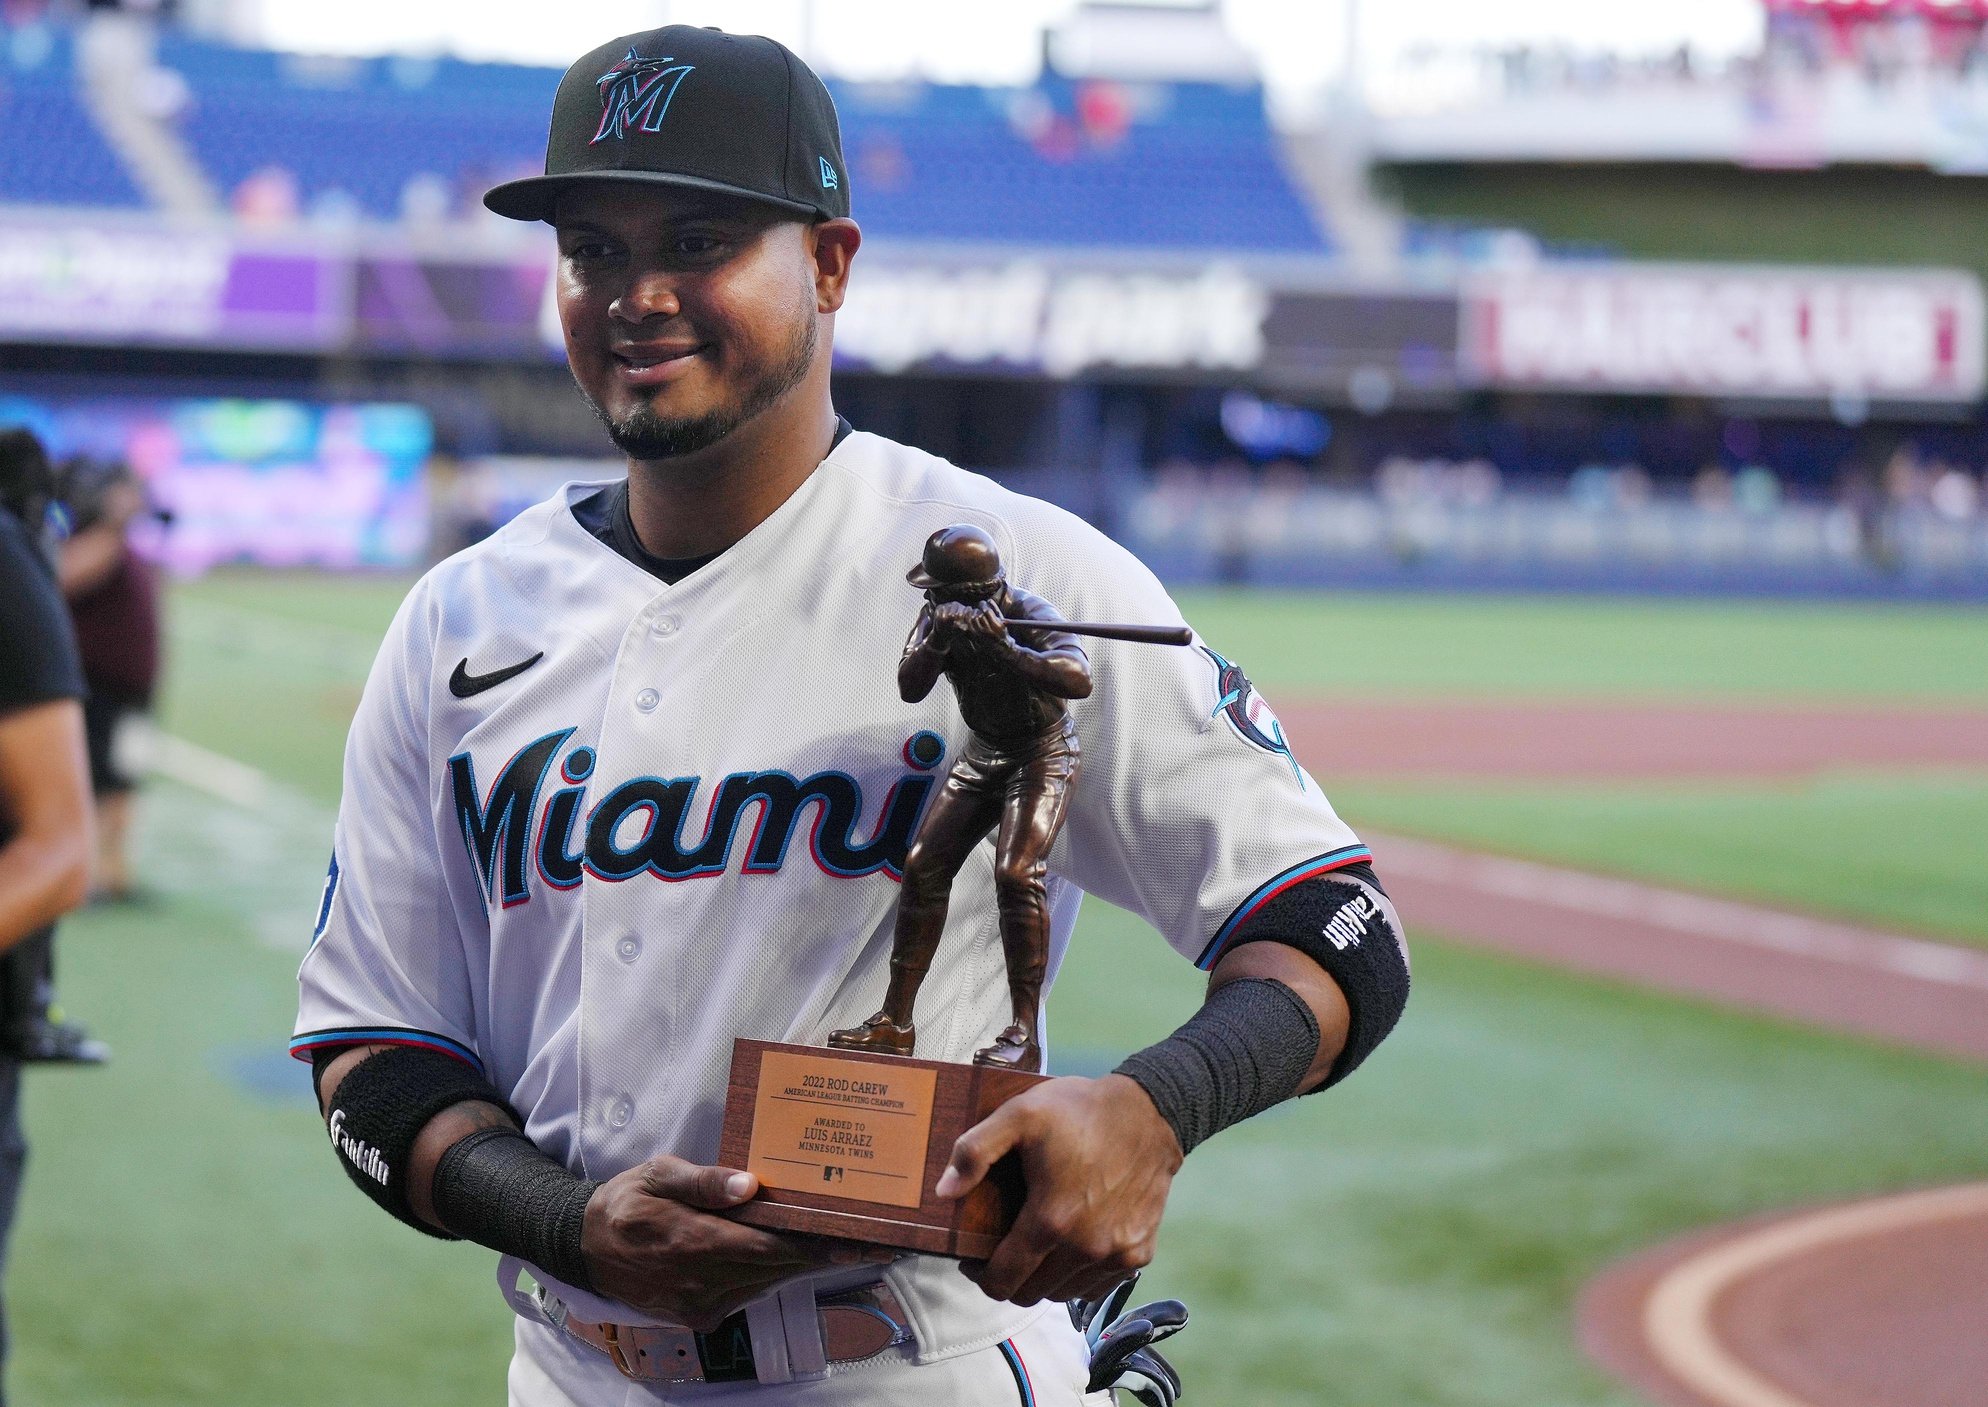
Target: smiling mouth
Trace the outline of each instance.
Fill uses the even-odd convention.
[[[641,371],[683,360],[696,355],[704,350],[704,343],[693,346],[674,348],[650,348],[616,351],[611,354],[617,363],[632,370]]]

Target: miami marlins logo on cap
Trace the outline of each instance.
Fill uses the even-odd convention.
[[[676,91],[695,65],[677,64],[673,56],[642,58],[634,47],[596,80],[602,103],[602,116],[597,130],[589,145],[611,138],[625,138],[631,130],[649,133],[658,132]]]
[[[1209,719],[1220,715],[1243,741],[1266,752],[1282,757],[1290,766],[1302,791],[1304,778],[1282,730],[1280,721],[1240,667],[1204,644],[1198,649],[1216,666],[1218,701]]]

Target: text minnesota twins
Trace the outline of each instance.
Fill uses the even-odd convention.
[[[865,832],[863,785],[844,771],[821,771],[801,779],[781,770],[731,773],[710,786],[702,834],[686,839],[685,821],[706,780],[700,776],[638,777],[619,783],[589,808],[586,797],[597,754],[586,745],[573,747],[560,762],[556,784],[540,803],[553,764],[576,730],[570,727],[533,740],[508,760],[485,796],[469,751],[449,758],[454,806],[463,839],[486,896],[508,908],[531,900],[531,871],[555,890],[573,889],[587,874],[615,883],[646,874],[671,881],[721,874],[728,868],[739,823],[748,805],[757,813],[741,867],[746,874],[780,871],[803,813],[813,813],[807,852],[822,871],[844,878],[882,872],[899,879],[916,824],[935,779],[929,774],[945,752],[937,734],[918,732],[902,748],[907,770],[895,780]]]

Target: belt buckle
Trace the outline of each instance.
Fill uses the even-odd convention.
[[[678,1384],[708,1381],[699,1337],[690,1330],[671,1326],[619,1325],[604,1322],[598,1326],[602,1346],[623,1376],[637,1382]]]
[[[603,1323],[600,1327],[606,1350],[617,1369],[626,1377],[635,1380],[638,1376],[635,1367],[627,1358],[620,1341],[620,1326],[613,1323]]]

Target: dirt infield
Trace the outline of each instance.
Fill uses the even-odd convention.
[[[1582,971],[1944,1054],[1988,1061],[1988,952],[1672,889],[1367,831],[1378,869],[1412,931],[1419,926],[1457,940]]]
[[[1530,958],[1949,1055],[1988,1060],[1988,952],[1777,909],[1412,839],[1368,834],[1381,872],[1411,925]],[[1655,707],[1564,702],[1412,703],[1308,700],[1281,713],[1295,750],[1318,775],[1492,777],[1529,781],[1750,776],[1784,778],[1847,767],[1988,767],[1988,711],[1695,705]]]
[[[1584,1348],[1601,1363],[1664,1407],[1977,1407],[1988,1400],[1988,1275],[1988,1185],[1971,1185],[1784,1213],[1694,1235],[1623,1262],[1592,1282],[1582,1297],[1578,1319]]]
[[[1701,1233],[1636,1257],[1602,1274],[1583,1295],[1578,1315],[1583,1346],[1604,1365],[1664,1407],[1988,1407],[1988,1183],[1791,1212]],[[1951,1056],[1988,1062],[1988,952],[1694,893],[1406,838],[1367,833],[1379,869],[1409,923],[1474,945]],[[1310,701],[1281,714],[1295,749],[1320,776],[1541,780],[1789,779],[1842,768],[1988,768],[1988,711],[1946,709],[1902,710],[1538,703],[1467,704]]]
[[[1505,778],[1526,780],[1789,778],[1845,767],[1910,768],[1953,766],[1988,769],[1988,711],[1945,708],[1910,709],[1538,702],[1467,703],[1362,701],[1309,701],[1279,710],[1297,755],[1320,777],[1388,777]]]

